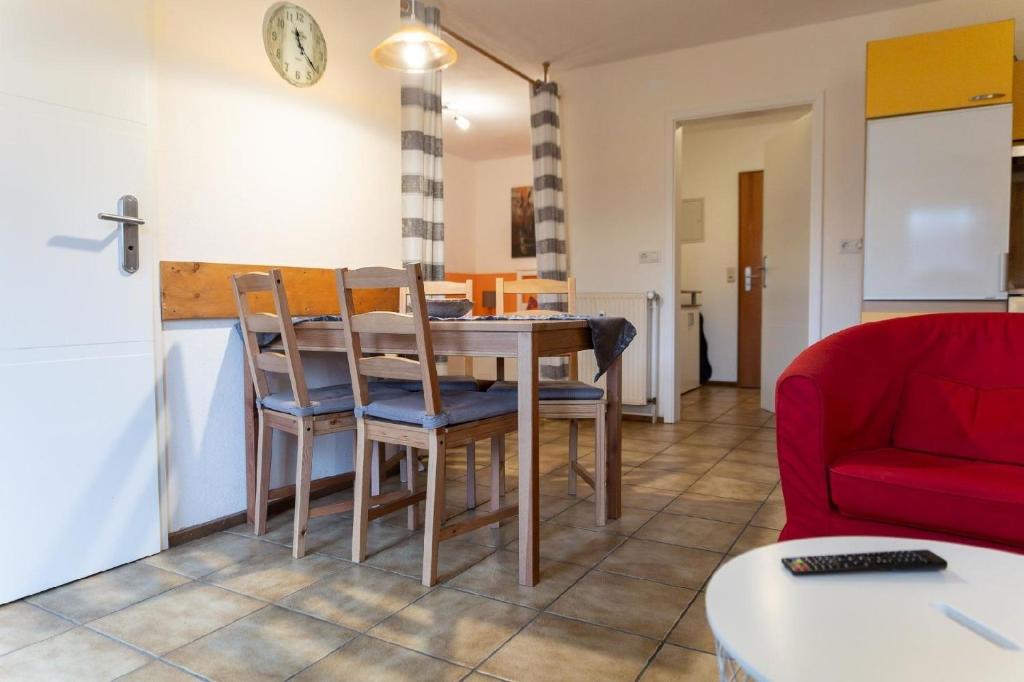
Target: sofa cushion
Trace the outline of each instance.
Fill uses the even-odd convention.
[[[376,400],[361,408],[354,410],[357,417],[368,416],[391,421],[403,422],[429,428],[439,428],[476,421],[517,412],[518,406],[516,396],[512,394],[493,394],[477,392],[448,393],[442,396],[442,413],[435,415],[426,415],[423,393],[403,392],[402,396],[381,400]]]
[[[1002,543],[1024,546],[1024,466],[955,458],[894,448],[888,448],[844,455],[830,465],[829,478],[831,501],[846,516],[911,526],[941,532],[987,539]]]
[[[1024,388],[982,388],[932,375],[918,372],[910,375],[906,381],[893,435],[893,444],[900,448],[995,462],[1024,464]]]

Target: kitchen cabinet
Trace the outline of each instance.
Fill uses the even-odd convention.
[[[1014,101],[1014,20],[996,22],[871,42],[867,46],[866,118],[870,119],[1007,103]]]
[[[1014,62],[1013,101],[1014,106],[1013,123],[1013,140],[1024,140],[1024,61]]]
[[[865,209],[864,300],[982,300],[1005,299],[1006,257],[1009,245],[1010,203],[1010,142],[1013,106],[1003,105],[872,120],[868,122]]]

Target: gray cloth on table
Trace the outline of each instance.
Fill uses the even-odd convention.
[[[490,321],[513,320],[545,321],[550,320],[584,320],[588,322],[598,371],[595,375],[593,381],[597,381],[632,342],[637,333],[634,325],[625,318],[599,316],[591,317],[575,315],[560,315],[547,317],[506,315],[508,316],[486,316],[455,318],[461,321]],[[324,315],[315,317],[295,318],[293,323],[297,326],[306,322],[319,321],[341,321],[342,317],[338,315]],[[257,340],[261,347],[268,345],[275,341],[279,334],[271,333],[257,333]],[[241,334],[240,324],[236,322],[234,326],[236,331]],[[434,320],[453,318],[430,318]]]

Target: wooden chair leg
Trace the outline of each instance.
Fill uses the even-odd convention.
[[[272,440],[273,430],[265,421],[262,409],[258,415],[258,439],[256,469],[255,514],[254,521],[254,534],[258,536],[266,533],[269,498],[269,487],[272,457]]]
[[[444,433],[434,430],[430,434],[426,506],[426,511],[422,573],[422,585],[432,587],[437,581],[438,555],[440,541],[439,536],[440,529],[443,523],[445,503],[445,458],[446,450]]]
[[[466,445],[466,463],[467,467],[466,486],[466,503],[467,509],[473,509],[477,506],[476,491],[476,474],[475,451],[475,442],[471,442]]]
[[[411,446],[406,446],[406,454],[405,465],[407,490],[411,493],[415,493],[417,489],[418,467],[418,459],[416,456],[415,449]],[[409,530],[415,530],[419,528],[420,524],[419,503],[415,503],[407,507],[407,526]]]
[[[298,421],[298,459],[296,469],[295,504],[293,539],[293,557],[297,559],[303,557],[305,553],[305,545],[308,526],[311,474],[313,454],[314,433],[312,417],[305,417]]]
[[[371,460],[371,495],[375,496],[380,495],[383,472],[383,460],[382,462],[383,449],[382,444],[378,442],[373,442],[373,452]]]
[[[608,515],[607,467],[608,452],[606,433],[606,406],[601,404],[596,414],[594,426],[595,430],[595,474],[594,479],[595,521],[597,526],[606,526]]]
[[[569,422],[569,443],[568,447],[569,453],[569,466],[567,475],[568,485],[568,494],[575,497],[577,493],[577,475],[575,469],[578,459],[578,421],[572,418]]]
[[[490,511],[497,511],[500,507],[504,484],[504,465],[503,461],[504,449],[504,434],[491,437],[490,456],[490,500],[489,507]],[[492,523],[489,528],[496,529],[500,527],[500,523]]]
[[[367,545],[368,517],[370,495],[370,476],[372,449],[372,443],[367,439],[364,425],[361,419],[357,426],[357,445],[353,455],[355,467],[352,542],[352,562],[361,563],[366,559]]]

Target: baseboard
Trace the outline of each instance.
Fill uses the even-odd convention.
[[[172,547],[205,537],[245,523],[247,514],[245,509],[219,518],[169,533],[168,538],[168,546]],[[311,500],[326,496],[352,487],[352,474],[338,476],[336,481],[312,490],[310,496]],[[294,495],[288,495],[272,501],[268,504],[268,517],[292,508],[294,504]]]

